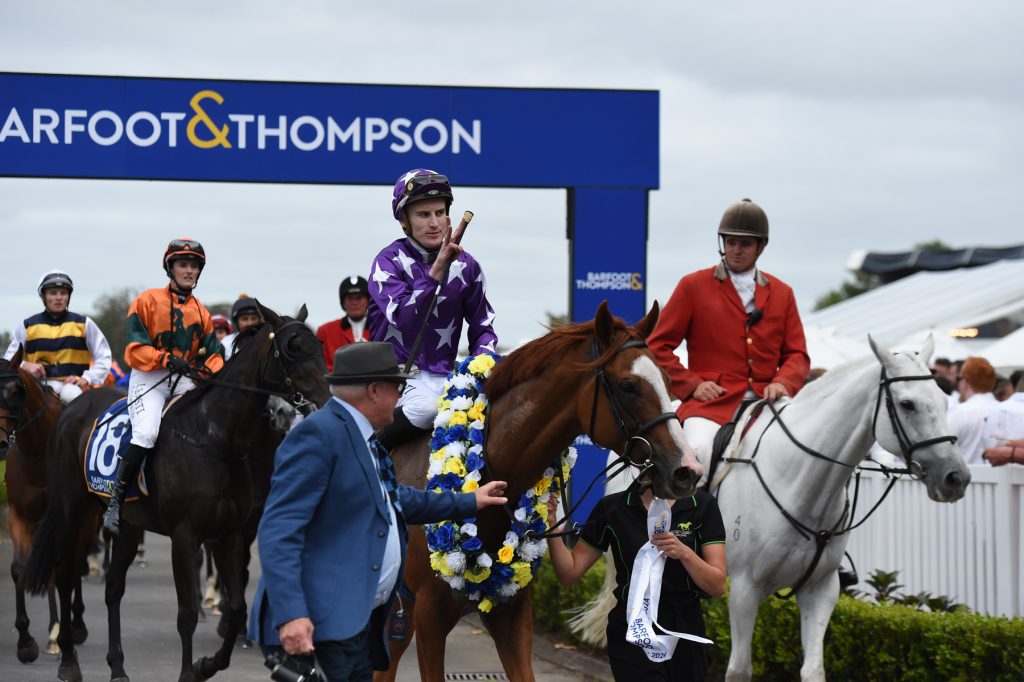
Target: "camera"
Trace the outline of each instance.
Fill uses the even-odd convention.
[[[312,664],[293,658],[283,651],[275,651],[265,657],[265,664],[271,671],[271,681],[276,682],[326,682],[314,663]]]

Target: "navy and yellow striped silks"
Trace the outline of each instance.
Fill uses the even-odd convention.
[[[90,367],[91,357],[86,338],[86,316],[68,312],[57,321],[44,312],[24,320],[26,339],[24,354],[24,360],[43,365],[47,378],[64,378],[70,376],[81,376]]]

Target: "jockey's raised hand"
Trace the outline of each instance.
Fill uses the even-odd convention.
[[[454,235],[450,217],[445,218],[446,225],[443,231],[442,242],[437,257],[428,274],[434,279],[440,282],[445,278],[445,274],[452,262],[455,261],[462,252],[462,248],[460,244],[456,243],[459,235]]]

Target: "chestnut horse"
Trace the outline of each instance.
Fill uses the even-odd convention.
[[[668,382],[643,342],[658,321],[657,302],[647,316],[631,328],[611,314],[603,302],[593,321],[558,328],[514,351],[495,366],[484,386],[491,406],[485,453],[487,478],[508,481],[506,496],[515,501],[541,478],[545,469],[583,432],[598,444],[624,453],[653,468],[656,495],[673,499],[690,495],[702,473],[690,450],[684,460],[682,430],[670,405]],[[411,631],[418,633],[417,652],[421,679],[433,682],[443,681],[446,637],[464,613],[476,604],[459,596],[432,573],[423,528],[411,528],[404,583],[416,597],[402,602],[410,617]],[[481,616],[493,639],[509,680],[522,682],[534,679],[531,665],[532,615],[528,588]],[[405,484],[423,488],[428,462],[425,440],[400,447],[394,459],[399,480]],[[480,539],[494,553],[511,526],[505,510],[496,507],[482,510],[477,519]],[[394,680],[400,658],[411,639],[412,632],[403,644],[391,643],[391,668],[377,679]]]
[[[183,396],[163,417],[155,452],[144,464],[150,497],[124,505],[120,534],[115,537],[106,585],[109,641],[107,658],[112,682],[127,682],[121,639],[121,604],[127,570],[134,557],[143,528],[171,537],[173,571],[177,595],[177,624],[182,653],[179,682],[203,680],[228,667],[235,641],[245,620],[246,606],[241,588],[242,529],[252,510],[253,486],[249,461],[255,428],[270,393],[289,397],[300,410],[323,404],[329,397],[321,345],[305,323],[306,309],[304,305],[296,319],[284,318],[260,305],[266,323],[253,333],[253,338],[231,358],[222,371]],[[88,547],[74,541],[78,527],[96,524],[105,505],[85,488],[82,473],[87,441],[94,422],[118,396],[101,389],[89,392],[69,405],[56,428],[49,452],[50,502],[22,579],[29,592],[43,591],[53,574],[61,600],[61,658],[57,677],[67,682],[80,682],[82,675],[73,646],[63,627],[70,615],[67,606],[71,583]],[[192,661],[192,647],[198,609],[195,559],[201,542],[215,539],[214,556],[228,595],[230,616],[226,636],[216,655]]]
[[[7,486],[8,524],[13,548],[11,576],[15,584],[16,604],[15,626],[18,631],[17,657],[23,664],[36,661],[40,647],[29,631],[30,622],[25,605],[25,591],[18,583],[33,540],[46,510],[46,446],[53,428],[63,411],[63,406],[54,392],[20,368],[22,353],[21,348],[9,362],[0,360],[0,459],[7,459],[5,478]],[[86,641],[87,633],[82,617],[84,609],[79,581],[73,607],[76,644]],[[51,587],[48,591],[50,608],[48,653],[57,653],[54,626],[58,621],[54,592]]]

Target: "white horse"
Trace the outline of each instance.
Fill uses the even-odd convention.
[[[726,678],[730,681],[748,680],[752,677],[751,644],[758,607],[771,593],[794,586],[801,615],[801,638],[805,655],[800,677],[804,682],[825,680],[823,653],[825,632],[839,594],[838,570],[849,536],[843,531],[857,520],[849,519],[848,481],[876,439],[886,450],[902,454],[910,471],[926,485],[930,499],[950,503],[962,497],[971,477],[946,424],[946,398],[931,378],[925,362],[934,349],[931,336],[919,354],[894,354],[869,339],[874,356],[838,367],[807,386],[791,401],[780,401],[754,418],[749,410],[739,424],[726,454],[736,461],[727,464],[717,473],[718,501],[726,525],[732,647]],[[574,619],[574,629],[591,642],[603,635],[615,579],[606,579],[604,592]],[[629,481],[608,487],[622,489]],[[745,419],[751,427],[742,435]]]

